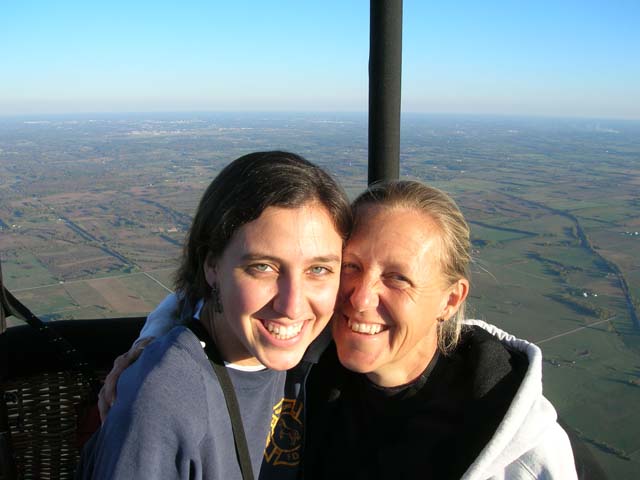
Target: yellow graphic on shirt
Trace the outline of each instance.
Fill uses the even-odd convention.
[[[295,466],[299,465],[301,458],[301,452],[303,433],[302,415],[303,407],[302,403],[292,399],[284,398],[273,407],[270,432],[266,442],[265,455],[265,460],[272,465],[278,465]]]

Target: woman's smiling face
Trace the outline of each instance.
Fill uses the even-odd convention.
[[[395,386],[407,383],[418,377],[427,366],[437,349],[437,326],[439,318],[447,318],[455,313],[461,293],[463,298],[469,283],[460,286],[460,280],[449,286],[441,270],[441,235],[438,227],[430,217],[414,209],[368,205],[359,210],[356,227],[344,249],[339,299],[333,325],[333,333],[341,363],[350,370],[366,374],[375,383],[382,386]]]
[[[255,220],[238,229],[220,257],[213,265],[205,265],[205,277],[210,285],[217,284],[223,312],[215,315],[212,333],[225,361],[248,365],[260,363],[275,370],[286,370],[298,364],[309,345],[326,326],[334,310],[340,277],[342,239],[326,209],[317,203],[309,203],[297,208],[269,207]]]

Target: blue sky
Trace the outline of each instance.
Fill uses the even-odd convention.
[[[369,2],[364,0],[232,1],[59,1],[1,0],[0,5],[0,114],[118,111],[241,110],[360,111],[367,110]],[[403,112],[465,113],[640,118],[640,0],[441,1],[404,0]]]

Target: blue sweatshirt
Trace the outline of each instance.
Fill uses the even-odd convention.
[[[118,383],[118,397],[105,422],[84,450],[79,478],[112,479],[240,479],[241,475],[235,449],[231,424],[221,388],[198,338],[186,327],[178,327],[149,345],[139,359],[123,373]],[[302,453],[304,414],[304,382],[310,363],[303,362],[295,369],[288,372],[269,370],[250,372],[228,369],[237,397],[248,443],[255,479],[296,478]]]

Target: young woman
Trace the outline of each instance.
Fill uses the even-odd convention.
[[[307,435],[304,452],[303,478],[318,479],[490,479],[577,478],[569,438],[557,423],[554,407],[542,396],[541,349],[483,322],[464,319],[464,304],[469,291],[470,232],[462,214],[451,198],[439,190],[411,180],[373,186],[354,201],[354,228],[344,248],[339,299],[332,323],[334,345],[327,349],[307,379]],[[149,320],[157,326],[170,318],[175,298],[170,296]]]
[[[333,312],[339,283],[342,247],[351,223],[349,204],[343,192],[324,171],[298,156],[284,152],[260,152],[241,157],[224,168],[207,189],[200,202],[187,239],[175,286],[180,293],[178,313],[184,323],[147,346],[137,362],[123,373],[118,384],[118,398],[102,426],[86,448],[80,471],[83,478],[196,478],[219,479],[242,478],[295,478],[301,458],[305,377],[313,358],[302,358],[313,340],[324,330]],[[242,462],[248,452],[250,467]]]

